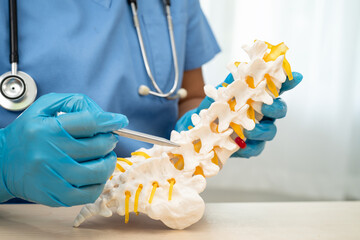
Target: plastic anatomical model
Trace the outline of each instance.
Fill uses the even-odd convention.
[[[166,147],[155,145],[149,149],[140,149],[132,153],[131,158],[118,158],[117,166],[112,176],[107,182],[102,194],[95,203],[85,205],[75,220],[74,226],[78,226],[93,215],[98,215],[109,217],[115,212],[125,217],[125,222],[129,221],[129,212],[142,213],[156,220],[160,220],[170,228],[183,229],[199,221],[203,215],[205,207],[204,200],[198,195],[206,188],[206,178],[216,175],[229,157],[241,147],[245,146],[245,137],[242,129],[252,130],[257,122],[262,118],[261,108],[263,103],[270,105],[279,94],[282,84],[288,78],[292,80],[291,68],[284,55],[288,49],[284,43],[274,46],[262,41],[256,41],[253,45],[244,47],[250,58],[250,62],[232,63],[228,67],[233,76],[234,80],[231,84],[225,84],[217,89],[211,86],[205,86],[205,94],[214,100],[210,107],[192,116],[193,128],[180,132],[173,131],[170,139],[181,147]]]

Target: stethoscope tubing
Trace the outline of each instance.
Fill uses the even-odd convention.
[[[179,82],[179,74],[177,54],[176,45],[174,35],[174,31],[171,13],[170,6],[170,1],[164,1],[166,15],[170,40],[171,50],[173,59],[175,76],[173,85],[169,92],[165,93],[161,90],[156,81],[152,73],[147,56],[143,39],[140,25],[137,12],[137,0],[131,0],[130,3],[133,16],[134,25],[136,29],[138,39],[142,55],[142,56],[146,71],[150,79],[152,84],[156,91],[149,90],[148,93],[149,94],[160,97],[171,99],[176,99],[178,96],[172,96],[175,92],[178,86]]]
[[[36,98],[37,94],[37,87],[35,81],[29,75],[24,72],[18,71],[19,54],[18,53],[18,32],[17,9],[17,0],[9,0],[9,22],[10,52],[10,56],[9,58],[11,66],[11,71],[7,72],[0,76],[0,106],[10,111],[20,111],[25,109],[33,103]]]
[[[18,32],[17,13],[17,1],[15,0],[9,0],[9,11],[10,31],[10,64],[16,63],[17,64],[19,60],[18,51]],[[17,71],[17,66],[16,69]]]

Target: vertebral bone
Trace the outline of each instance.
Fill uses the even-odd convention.
[[[75,220],[74,226],[78,226],[88,218],[94,215],[109,217],[115,212],[121,215],[125,215],[125,223],[129,218],[129,212],[144,213],[154,219],[160,220],[170,228],[183,229],[198,221],[203,216],[205,205],[199,194],[207,187],[205,178],[216,175],[229,157],[239,149],[237,142],[244,142],[243,128],[251,131],[262,117],[261,109],[262,103],[273,104],[273,98],[277,96],[282,84],[286,79],[287,74],[292,79],[290,66],[285,58],[286,47],[283,43],[276,46],[257,40],[251,47],[244,47],[250,58],[250,63],[231,63],[228,67],[234,78],[234,82],[226,86],[217,89],[211,86],[205,86],[206,95],[215,100],[208,109],[201,110],[201,113],[192,115],[193,128],[188,131],[177,132],[173,131],[170,139],[181,146],[177,148],[154,145],[151,149],[140,149],[136,152],[132,153],[132,157],[125,159],[119,158],[117,167],[112,177],[107,183],[101,196],[92,204],[87,204],[81,211]]]

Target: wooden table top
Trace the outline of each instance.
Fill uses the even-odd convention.
[[[72,222],[82,206],[67,208],[51,208],[39,205],[0,205],[0,239],[127,239],[139,239],[143,240],[150,239],[215,239],[225,240],[229,239],[260,240],[264,239],[279,240],[324,240],[347,240],[360,240],[360,202],[290,202],[288,203],[211,203],[206,205],[205,215],[199,222],[184,230],[172,230],[168,228],[159,221],[152,220],[145,215],[137,216],[131,213],[129,224],[124,224],[124,218],[115,214],[109,218],[97,216],[90,219],[78,228],[72,228]]]

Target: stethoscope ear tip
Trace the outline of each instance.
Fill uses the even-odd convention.
[[[139,90],[138,88],[138,93],[142,96],[144,96],[149,95],[150,91],[150,88],[144,85],[140,85]]]
[[[182,99],[183,99],[187,97],[187,90],[183,88],[180,88],[177,93],[177,94],[181,100]]]
[[[165,97],[168,99],[176,99],[178,98],[183,99],[187,97],[187,90],[183,88],[180,88],[175,95],[171,96],[162,96]],[[139,95],[144,96],[146,96],[150,94],[157,96],[159,96],[155,94],[157,93],[152,92],[149,87],[148,87],[144,85],[140,85],[139,89],[138,90]]]

